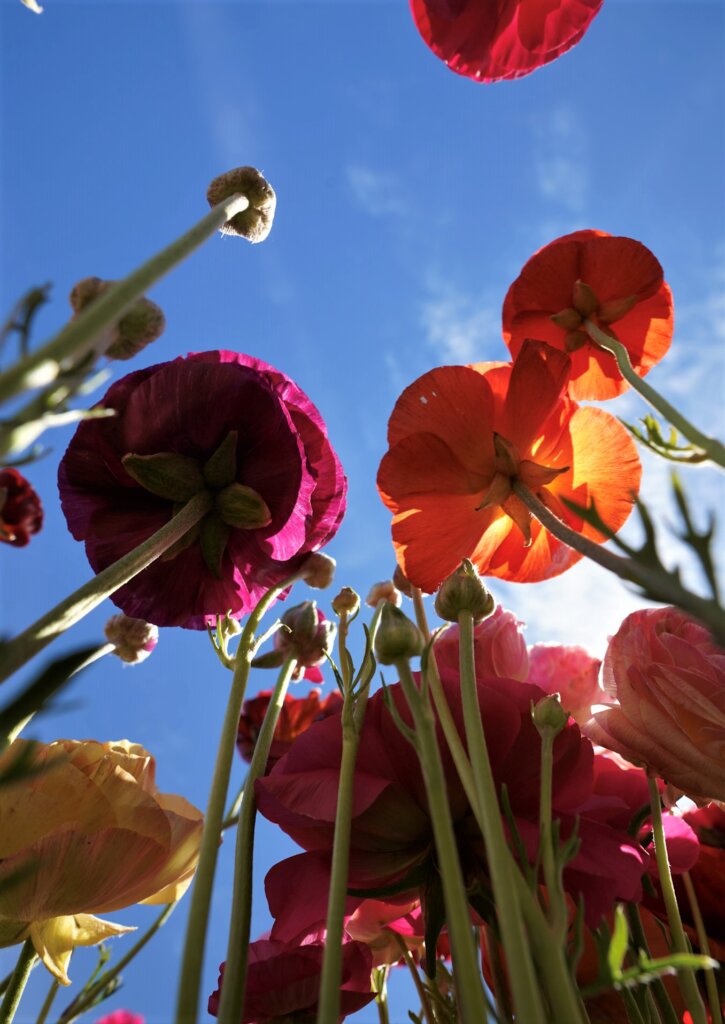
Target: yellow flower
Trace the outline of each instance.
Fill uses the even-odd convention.
[[[33,773],[0,787],[0,945],[10,945],[30,937],[41,960],[64,986],[70,983],[66,970],[75,945],[93,945],[110,936],[133,930],[95,917],[137,903],[158,904],[176,901],[189,886],[196,866],[203,822],[201,812],[178,795],[159,793],[155,784],[155,760],[142,746],[125,741],[107,742],[62,740],[46,745],[16,740],[0,759],[0,778],[17,757],[25,753]]]

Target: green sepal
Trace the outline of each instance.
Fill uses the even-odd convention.
[[[202,554],[206,566],[218,579],[222,579],[221,565],[231,529],[216,512],[211,512],[202,520],[199,540]]]
[[[252,667],[257,668],[266,669],[277,668],[281,667],[285,659],[285,653],[281,650],[274,650],[254,658],[251,663]]]
[[[216,495],[216,506],[219,514],[224,523],[231,527],[241,529],[256,529],[268,526],[272,518],[269,508],[260,495],[252,488],[242,484],[235,482],[227,486]]]
[[[130,453],[123,457],[122,462],[127,473],[146,490],[159,497],[184,504],[207,486],[197,459],[168,451],[150,455],[138,455]]]
[[[202,471],[205,479],[209,486],[216,490],[226,487],[235,481],[237,469],[237,455],[238,431],[230,431],[215,451],[204,464]]]

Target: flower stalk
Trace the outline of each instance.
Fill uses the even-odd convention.
[[[709,940],[690,872],[688,871],[683,874],[682,878],[695,925],[697,940],[701,953],[707,956],[711,956]],[[705,980],[711,1024],[722,1024],[722,1016],[721,1003],[718,991],[718,987],[714,969],[711,968],[705,971]]]
[[[252,878],[254,839],[257,806],[253,783],[264,774],[278,719],[298,660],[291,654],[285,661],[280,672],[258,736],[244,789],[240,808],[236,842],[232,905],[224,980],[218,1014],[219,1023],[237,1024],[242,1017],[246,985],[247,958],[250,933],[252,902]]]
[[[119,319],[127,309],[155,283],[182,261],[233,217],[248,208],[250,202],[245,195],[235,195],[218,204],[189,230],[108,290],[73,319],[48,342],[0,375],[0,402],[8,400],[23,390],[44,386],[53,382],[72,361],[85,354],[99,335]]]
[[[668,858],[659,791],[655,777],[648,776],[648,782],[652,815],[652,825],[656,859],[663,900],[665,905],[673,950],[678,953],[689,953],[690,949],[681,919]],[[678,982],[694,1024],[706,1024],[706,1015],[693,970],[689,968],[681,968],[677,974]]]
[[[96,608],[99,604],[161,556],[210,511],[213,499],[207,492],[201,492],[193,497],[170,521],[141,544],[95,576],[21,633],[0,647],[0,682],[5,680],[46,646]]]
[[[35,949],[31,939],[27,939],[21,947],[17,962],[4,996],[0,1009],[0,1024],[12,1024],[31,971],[37,958]]]
[[[613,355],[620,371],[629,384],[684,437],[703,452],[709,460],[725,468],[725,447],[719,441],[704,434],[691,423],[647,382],[638,375],[633,368],[626,347],[605,332],[590,320],[586,320],[584,326],[590,338],[597,346]]]

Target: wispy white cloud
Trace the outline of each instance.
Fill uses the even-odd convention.
[[[394,174],[359,163],[351,163],[345,169],[345,175],[348,187],[358,205],[369,214],[376,217],[392,216],[404,216],[408,211],[408,207],[403,196],[402,187]]]
[[[490,358],[491,343],[500,338],[501,324],[500,303],[496,303],[486,297],[475,299],[455,286],[436,278],[429,280],[428,288],[430,296],[421,307],[421,324],[425,332],[428,345],[436,353],[436,357],[445,362],[464,363]]]
[[[570,105],[561,104],[553,109],[543,120],[537,122],[534,129],[534,171],[537,190],[543,199],[555,204],[572,214],[582,214],[587,204],[590,185],[587,132],[585,124]]]

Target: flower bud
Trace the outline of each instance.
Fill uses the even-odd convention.
[[[302,568],[302,578],[307,585],[314,589],[325,589],[330,586],[333,581],[336,565],[336,560],[320,552],[313,552],[304,562]]]
[[[104,633],[108,641],[114,645],[114,654],[127,664],[138,664],[146,660],[157,645],[159,636],[158,627],[143,620],[129,617],[123,614],[117,614],[109,619],[104,628]]]
[[[262,242],[268,235],[272,226],[276,204],[276,196],[273,189],[256,168],[246,166],[231,170],[219,176],[212,181],[207,190],[207,201],[213,207],[237,194],[245,195],[249,201],[249,207],[231,218],[223,227],[222,233],[243,236],[253,243]]]
[[[542,737],[547,733],[557,736],[565,727],[569,717],[567,712],[562,707],[558,694],[549,694],[537,702],[532,708],[532,719],[537,730]]]
[[[464,559],[461,566],[442,583],[435,600],[435,609],[440,618],[446,621],[457,622],[462,611],[472,613],[474,624],[477,625],[491,614],[495,607],[495,602],[470,560]]]
[[[422,652],[424,645],[423,637],[415,624],[401,611],[393,603],[385,602],[382,607],[378,628],[375,639],[375,654],[378,662],[384,665],[393,664],[401,659],[407,659],[417,656]]]
[[[164,313],[158,305],[145,297],[140,297],[118,321],[110,333],[103,353],[109,358],[119,360],[128,360],[160,337],[166,326]],[[116,282],[88,276],[75,284],[68,299],[76,315],[111,287]]]
[[[399,608],[402,603],[402,595],[396,588],[392,580],[386,580],[375,583],[371,588],[366,598],[366,604],[371,607],[376,608],[380,601],[385,601]]]
[[[336,632],[335,624],[327,620],[314,601],[306,601],[290,609],[282,616],[281,620],[286,629],[281,629],[275,634],[274,645],[276,652],[281,652],[284,657],[293,656],[301,667],[309,667],[320,664],[325,660],[327,655],[331,652]]]
[[[396,565],[393,575],[392,581],[394,585],[401,593],[410,598],[412,598],[412,586],[401,570],[400,566]]]
[[[337,596],[332,600],[331,605],[334,612],[340,617],[344,612],[349,618],[357,613],[360,607],[360,599],[358,594],[350,587],[343,587]]]

